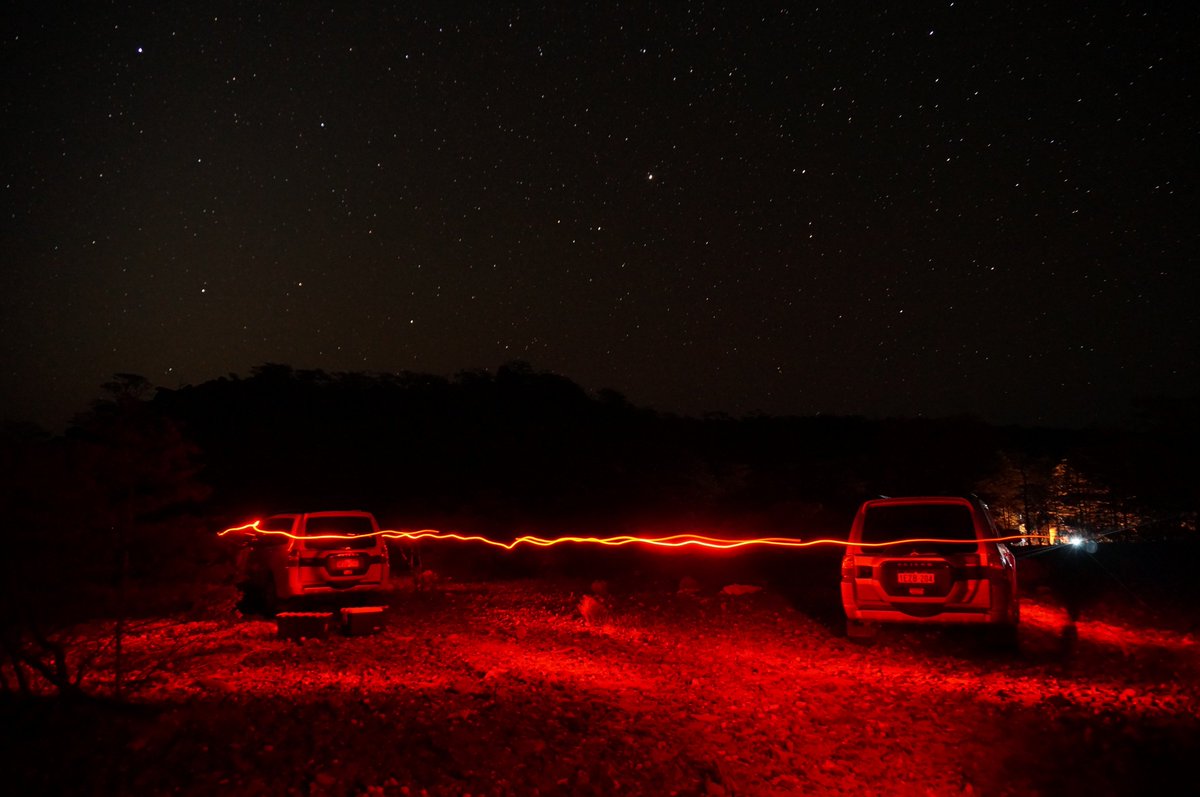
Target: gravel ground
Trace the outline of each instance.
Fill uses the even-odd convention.
[[[1079,621],[1075,641],[1062,634],[1068,616],[1047,593],[1025,597],[1019,652],[996,650],[968,630],[889,629],[869,648],[849,641],[837,630],[837,618],[774,586],[724,595],[719,584],[681,594],[672,583],[595,585],[602,593],[589,622],[579,604],[595,588],[587,580],[531,579],[515,581],[444,581],[431,589],[390,591],[382,629],[373,635],[292,641],[278,638],[275,622],[224,612],[139,620],[129,638],[134,701],[126,709],[49,700],[3,705],[6,726],[18,729],[1,758],[11,794],[580,795],[703,795],[880,794],[1085,795],[1171,793],[1171,776],[1200,755],[1200,656],[1195,638],[1176,627],[1146,627],[1144,617],[1099,610]]]

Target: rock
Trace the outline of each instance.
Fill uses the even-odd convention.
[[[579,606],[579,610],[586,622],[591,625],[595,625],[600,624],[608,620],[610,612],[607,606],[599,599],[590,595],[585,595],[581,600]]]

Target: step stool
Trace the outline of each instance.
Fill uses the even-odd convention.
[[[381,629],[384,608],[380,606],[373,607],[346,607],[341,609],[341,622],[342,632],[348,636],[362,636],[376,633]]]
[[[286,612],[275,615],[279,638],[292,640],[305,639],[323,639],[329,635],[333,622],[333,614],[321,612]]]

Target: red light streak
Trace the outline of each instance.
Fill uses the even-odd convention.
[[[550,538],[527,535],[505,542],[478,535],[467,535],[430,529],[409,531],[383,530],[364,535],[321,534],[303,537],[310,540],[346,540],[368,536],[378,536],[391,540],[414,542],[427,540],[478,543],[511,551],[521,545],[545,548],[567,543],[589,544],[617,547],[637,544],[672,549],[694,547],[716,550],[729,550],[754,547],[770,547],[799,549],[827,545],[866,548],[881,548],[907,545],[917,543],[976,543],[975,539],[951,540],[932,538],[914,538],[878,543],[852,543],[846,540],[827,538],[810,540],[782,537],[770,537],[742,539],[717,537],[688,533],[659,536],[620,535],[608,537],[582,536],[565,536]],[[287,531],[261,530],[257,521],[226,529],[217,536],[239,533],[278,536],[296,539],[302,538]],[[1007,542],[1039,538],[1032,535],[1014,535],[991,539],[995,542]]]

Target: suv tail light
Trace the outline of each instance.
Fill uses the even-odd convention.
[[[1003,570],[1005,567],[1005,562],[1000,550],[997,546],[990,545],[985,548],[987,549],[985,564],[986,568],[997,570]]]
[[[857,578],[862,579],[873,578],[873,570],[871,565],[858,565],[853,555],[848,555],[843,558],[841,571],[843,579],[850,580]]]

